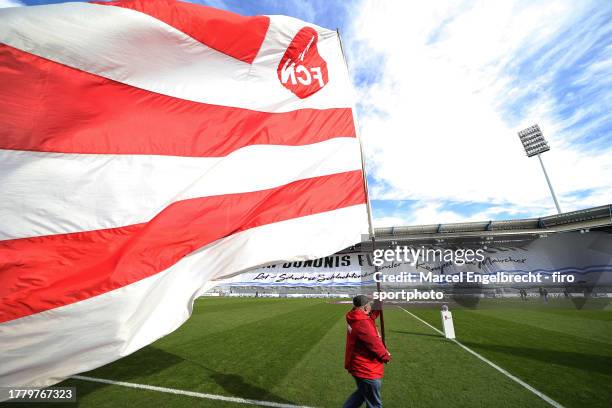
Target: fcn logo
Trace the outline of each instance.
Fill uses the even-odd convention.
[[[318,33],[312,28],[308,27],[304,27],[294,37],[282,58],[277,69],[278,77],[282,85],[299,97],[303,99],[317,92],[327,84],[328,80],[328,75],[327,64],[319,54],[317,49]]]

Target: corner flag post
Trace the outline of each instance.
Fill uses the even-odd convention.
[[[357,122],[356,106],[354,105],[352,109],[352,112],[356,135],[359,142],[361,158],[361,162],[363,171],[363,179],[366,198],[366,203],[368,218],[369,234],[372,244],[372,251],[374,251],[376,242],[375,231],[373,226],[371,205],[369,197],[367,177],[365,162],[365,157],[363,149],[363,144],[360,135],[360,131]],[[350,72],[346,56],[344,50],[339,29],[337,28],[336,30],[340,47],[348,74],[350,78]],[[385,339],[385,331],[383,310],[381,301],[380,319],[381,335],[383,343],[386,344]],[[381,287],[380,282],[376,282],[377,292],[381,292]],[[375,266],[375,273],[379,268]]]

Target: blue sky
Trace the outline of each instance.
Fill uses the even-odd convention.
[[[555,1],[421,2],[359,0],[351,1],[216,1],[201,3],[248,15],[263,14],[289,15],[329,28],[341,30],[358,96],[358,116],[367,159],[367,166],[375,223],[379,226],[533,217],[553,214],[555,210],[537,159],[525,157],[515,132],[534,123],[539,123],[552,148],[543,157],[564,211],[612,203],[612,2],[598,1]],[[47,1],[25,1],[27,5],[51,3]]]

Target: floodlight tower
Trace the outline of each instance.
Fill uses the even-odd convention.
[[[537,155],[540,163],[558,213],[562,212],[550,180],[541,157],[540,154],[550,150],[550,148],[541,131],[538,125],[536,124],[518,132],[518,135],[522,143],[528,158]]]

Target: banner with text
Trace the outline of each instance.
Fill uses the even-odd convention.
[[[612,234],[603,232],[573,233],[556,234],[511,246],[470,247],[472,253],[480,256],[465,256],[471,252],[455,244],[452,250],[444,246],[410,246],[413,252],[408,254],[409,259],[404,262],[386,262],[377,268],[373,265],[373,254],[362,252],[333,255],[311,261],[290,262],[258,268],[218,282],[230,286],[278,286],[283,287],[302,286],[357,286],[374,283],[375,273],[378,280],[382,276],[403,274],[413,277],[408,286],[429,286],[449,284],[448,277],[461,274],[466,274],[496,276],[505,275],[522,276],[539,274],[541,278],[539,284],[554,286],[564,286],[552,280],[553,274],[560,276],[572,276],[571,280],[573,285],[594,286],[612,286]],[[526,279],[517,278],[497,286],[535,286]],[[434,260],[422,255],[427,251],[437,251],[441,256]],[[396,284],[385,280],[385,286],[407,286],[405,281]]]

